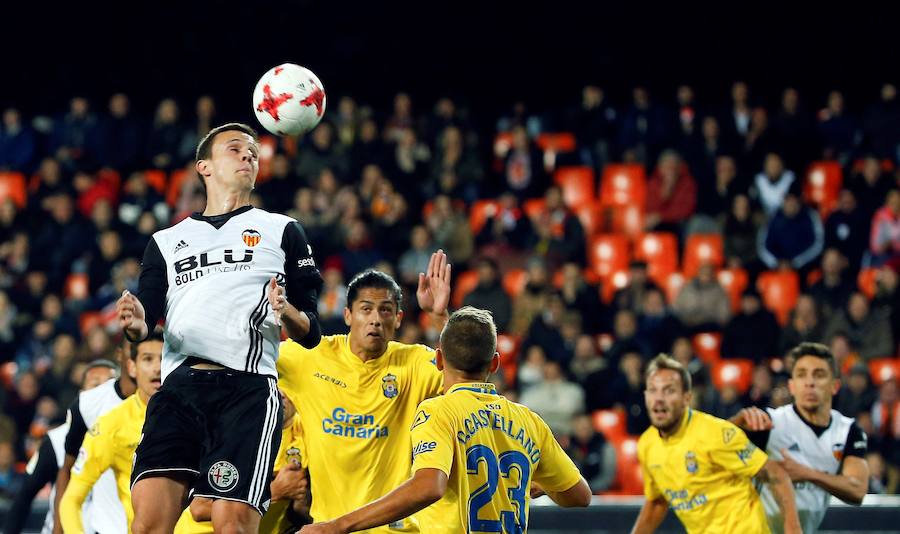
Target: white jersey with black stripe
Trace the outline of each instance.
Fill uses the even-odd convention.
[[[232,369],[278,377],[275,366],[280,338],[280,330],[267,299],[267,286],[274,276],[280,285],[285,283],[285,263],[289,256],[283,244],[288,226],[297,222],[292,218],[247,206],[219,220],[190,217],[170,228],[155,233],[153,239],[165,265],[166,277],[164,344],[162,360],[162,379],[189,357],[198,357]],[[311,249],[303,236],[306,251],[294,267],[316,270]]]

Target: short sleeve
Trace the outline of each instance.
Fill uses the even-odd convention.
[[[443,387],[443,373],[437,368],[436,361],[436,353],[431,349],[425,346],[419,346],[416,351],[418,374],[416,382],[422,390],[423,394],[422,399],[426,399],[436,397],[441,394]]]
[[[855,421],[851,426],[848,434],[843,453],[844,457],[853,456],[861,458],[865,458],[868,450],[868,439],[866,434],[858,424]]]
[[[87,431],[86,424],[80,410],[80,395],[73,402],[69,409],[67,416],[70,426],[65,438],[64,447],[65,453],[73,457],[77,456]]]
[[[720,427],[720,431],[708,437],[709,454],[712,462],[735,474],[748,477],[755,476],[768,460],[768,455],[751,442],[745,432],[732,423],[725,421]]]
[[[278,386],[291,400],[296,406],[300,407],[300,382],[305,361],[308,355],[308,350],[292,340],[288,340],[281,343],[279,350],[279,356],[276,362],[276,366],[278,375]]]
[[[556,440],[546,423],[538,415],[531,413],[541,435],[542,443],[540,459],[532,479],[545,491],[550,492],[560,492],[570,489],[580,481],[581,475],[578,469]]]
[[[115,449],[109,426],[102,416],[88,431],[76,458],[76,461],[72,468],[72,479],[78,478],[92,485],[113,463],[113,453]]]
[[[443,472],[449,477],[453,462],[454,433],[441,411],[437,410],[427,402],[422,402],[418,408],[411,429],[411,452],[413,461],[412,472],[427,468],[437,469]]]
[[[651,501],[656,500],[662,497],[662,493],[657,486],[647,466],[647,450],[649,447],[644,440],[640,440],[638,444],[638,458],[641,469],[644,495],[647,501]]]

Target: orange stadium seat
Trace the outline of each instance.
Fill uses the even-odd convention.
[[[64,295],[65,299],[80,300],[85,300],[90,296],[88,275],[85,273],[72,273],[66,277],[64,285]]]
[[[667,232],[657,232],[644,234],[638,238],[635,244],[635,258],[646,262],[648,267],[648,276],[662,286],[669,275],[678,269],[678,250],[677,239],[675,235]]]
[[[272,162],[277,150],[278,141],[276,137],[271,135],[262,135],[259,140],[260,149],[259,150],[259,170],[257,180],[257,185],[267,181],[271,175],[272,169]]]
[[[877,288],[877,274],[879,269],[875,268],[867,268],[865,269],[861,269],[858,275],[857,281],[859,290],[866,295],[866,297],[870,300],[874,298]]]
[[[423,221],[427,221],[433,211],[434,207],[434,202],[430,200],[423,205],[422,212],[422,217]],[[465,212],[466,206],[464,201],[460,199],[455,199],[452,201],[452,205],[455,210],[461,212]]]
[[[900,359],[894,358],[877,358],[868,362],[870,376],[874,385],[879,386],[884,382],[890,380],[897,380],[900,376]]]
[[[554,180],[556,184],[560,186],[565,204],[573,209],[577,209],[583,206],[591,204],[594,200],[595,196],[595,176],[592,168],[584,166],[569,166],[565,167],[560,167],[554,174]]]
[[[635,205],[644,208],[646,197],[646,174],[643,166],[639,164],[610,164],[605,166],[602,176],[600,190],[600,200],[603,205],[617,206]]]
[[[504,289],[510,298],[514,299],[520,295],[526,286],[528,279],[527,272],[523,269],[511,269],[503,275],[502,284]]]
[[[497,352],[500,354],[501,368],[505,381],[508,386],[514,386],[516,382],[518,363],[518,354],[520,343],[520,339],[515,336],[504,334],[498,334],[497,339]]]
[[[524,201],[522,205],[523,210],[529,218],[533,218],[537,217],[543,213],[545,209],[546,204],[544,198],[536,198],[530,199]]]
[[[712,366],[712,378],[714,386],[719,390],[726,386],[735,386],[739,393],[743,394],[749,389],[751,382],[754,365],[752,360],[746,359],[726,359],[715,362]]]
[[[79,326],[82,336],[86,336],[89,331],[96,326],[99,326],[103,324],[103,318],[101,312],[84,312],[79,315]]]
[[[598,432],[602,433],[607,441],[612,441],[617,439],[621,439],[627,436],[626,423],[626,415],[624,409],[620,408],[613,408],[609,409],[602,409],[594,411],[591,415],[594,428]]]
[[[97,176],[98,180],[104,182],[109,185],[110,189],[118,194],[121,188],[121,176],[119,172],[113,169],[105,168],[98,171]]]
[[[692,346],[699,359],[708,365],[712,365],[721,359],[721,354],[722,334],[717,332],[697,333],[692,339]]]
[[[643,484],[640,466],[637,453],[637,439],[632,436],[612,442],[616,450],[616,473],[614,485],[620,494],[627,495],[643,495]]]
[[[617,206],[605,206],[601,208],[601,213],[604,231],[626,235],[629,239],[634,240],[643,233],[643,212],[640,206],[632,204]]]
[[[584,230],[585,235],[589,238],[599,232],[601,227],[601,212],[598,204],[594,202],[590,202],[579,207],[574,210]]]
[[[593,237],[590,242],[589,263],[593,271],[602,279],[606,279],[616,272],[627,270],[630,260],[628,241],[624,236],[612,234],[601,234]]]
[[[473,234],[478,234],[481,230],[489,217],[493,216],[500,204],[494,200],[478,200],[473,203],[469,210],[469,222],[470,228]],[[423,207],[423,212],[426,210]]]
[[[686,241],[683,259],[683,273],[687,279],[693,278],[696,274],[700,266],[704,263],[712,263],[717,269],[721,267],[724,262],[724,249],[722,236],[718,234],[692,234]]]
[[[799,296],[799,278],[797,273],[793,271],[767,271],[760,274],[757,280],[757,288],[761,295],[763,303],[776,317],[782,326],[786,324]]]
[[[11,199],[19,209],[25,208],[27,201],[26,182],[25,177],[22,173],[16,172],[0,172],[0,201],[4,201],[7,199]]]
[[[811,164],[807,172],[803,187],[803,196],[806,201],[816,205],[823,219],[833,210],[836,205],[843,182],[842,168],[838,162],[830,161],[819,161]]]
[[[557,132],[555,133],[545,133],[539,134],[535,140],[538,147],[543,151],[566,152],[573,152],[576,148],[576,138],[571,132]]]
[[[722,269],[717,274],[718,281],[728,294],[731,301],[733,311],[737,312],[740,308],[741,297],[748,285],[749,281],[748,273],[743,268],[736,268],[732,269]]]
[[[144,171],[144,175],[147,183],[161,194],[165,195],[167,182],[167,176],[165,171],[157,169],[149,169]]]
[[[477,287],[479,279],[478,274],[476,270],[468,270],[458,274],[453,281],[453,287],[452,302],[454,307],[457,308],[461,307],[465,296]]]
[[[190,173],[184,169],[180,169],[172,172],[166,193],[166,201],[169,206],[174,207],[178,201],[181,193],[181,190],[185,181],[196,177],[197,173]]]
[[[673,305],[685,283],[685,278],[683,274],[677,271],[669,274],[660,286],[664,293],[668,304]]]
[[[616,292],[626,287],[630,279],[628,270],[619,270],[614,272],[603,280],[600,287],[601,300],[605,303],[608,304],[612,303]]]

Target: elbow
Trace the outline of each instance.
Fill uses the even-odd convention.
[[[585,487],[583,491],[579,491],[578,495],[576,497],[573,502],[569,507],[586,507],[590,505],[592,498],[592,494],[589,488]]]
[[[848,504],[855,506],[860,506],[862,505],[867,492],[867,488],[864,488],[860,491],[858,491],[849,496],[850,498],[845,501]]]

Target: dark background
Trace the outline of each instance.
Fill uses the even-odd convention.
[[[808,107],[821,108],[828,88],[844,89],[851,111],[860,100],[874,101],[880,83],[899,79],[898,17],[885,6],[849,3],[836,7],[724,2],[719,5],[551,1],[537,4],[494,2],[353,2],[341,1],[173,2],[40,4],[32,0],[3,6],[3,71],[0,84],[0,106],[15,105],[27,113],[63,111],[74,93],[86,94],[97,108],[115,91],[129,92],[138,110],[150,111],[163,96],[174,96],[184,104],[205,93],[213,95],[227,118],[249,118],[251,91],[258,77],[271,66],[288,61],[307,66],[319,75],[335,105],[337,95],[348,94],[377,108],[386,108],[396,90],[409,91],[418,107],[429,106],[438,96],[453,96],[472,108],[503,112],[519,97],[536,111],[577,100],[581,85],[591,81],[605,86],[615,102],[625,100],[632,85],[646,83],[657,98],[672,101],[677,84],[693,83],[702,102],[723,103],[733,80],[745,79],[758,103],[773,104],[786,84],[799,87]]]

